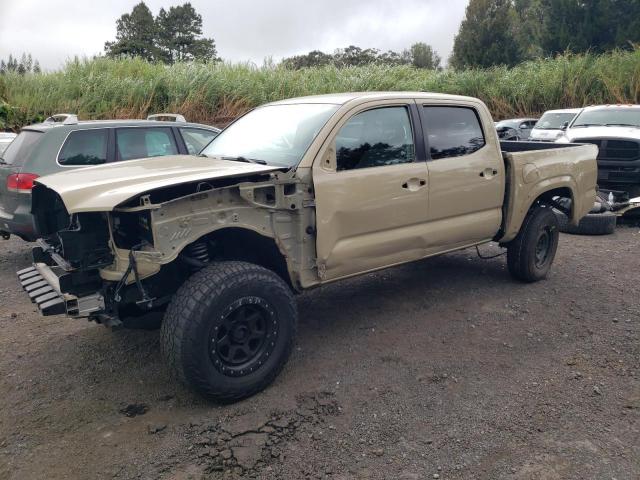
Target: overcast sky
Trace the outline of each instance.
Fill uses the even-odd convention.
[[[227,61],[251,61],[261,65],[265,57],[272,56],[275,60],[317,49],[330,53],[336,49],[352,45],[399,51],[419,41],[431,44],[444,60],[450,55],[455,35],[463,18],[467,0],[215,0],[191,0],[192,5],[202,15],[204,35],[215,39],[219,55]],[[62,65],[66,59],[78,55],[90,56],[103,51],[105,41],[114,40],[116,31],[115,24],[120,15],[131,10],[139,0],[0,0],[0,58],[6,59],[10,53],[19,55],[23,52],[31,53],[45,69],[55,69]],[[163,7],[182,4],[184,0],[146,0],[154,16]]]

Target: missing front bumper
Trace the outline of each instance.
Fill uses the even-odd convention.
[[[80,297],[66,293],[61,291],[59,278],[51,267],[43,263],[36,263],[31,267],[17,272],[20,283],[31,299],[38,307],[42,315],[46,316],[64,314],[70,317],[82,318],[105,310],[105,304],[103,296],[99,293],[94,293]]]

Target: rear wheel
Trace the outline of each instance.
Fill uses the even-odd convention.
[[[192,276],[178,291],[168,308],[161,328],[161,339],[163,351],[169,363],[179,378],[208,398],[225,402],[234,401],[255,394],[271,383],[282,369],[292,350],[297,325],[297,311],[292,292],[286,283],[276,274],[259,266],[242,262],[219,262],[208,266]]]
[[[559,235],[557,219],[550,207],[539,205],[529,212],[516,238],[507,245],[507,260],[509,271],[514,278],[526,282],[535,282],[546,277],[555,257],[558,245]]]

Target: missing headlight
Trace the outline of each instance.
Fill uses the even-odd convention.
[[[116,212],[112,214],[112,221],[114,242],[118,248],[127,249],[131,249],[133,246],[138,245],[143,241],[153,246],[153,233],[151,227],[151,218],[149,210],[137,212]]]

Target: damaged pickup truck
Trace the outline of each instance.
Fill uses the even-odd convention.
[[[559,236],[553,207],[564,210],[574,225],[595,205],[597,147],[589,145],[499,142],[489,111],[479,99],[438,94],[397,92],[324,95],[271,103],[251,111],[223,131],[199,156],[169,156],[87,168],[39,178],[33,190],[33,211],[41,239],[33,252],[34,266],[17,273],[25,289],[44,315],[63,314],[114,326],[151,311],[165,310],[160,340],[166,358],[178,377],[207,397],[222,401],[233,401],[259,392],[277,377],[292,350],[298,317],[294,293],[363,273],[493,241],[506,248],[508,268],[513,277],[527,283],[545,278],[555,257]]]

